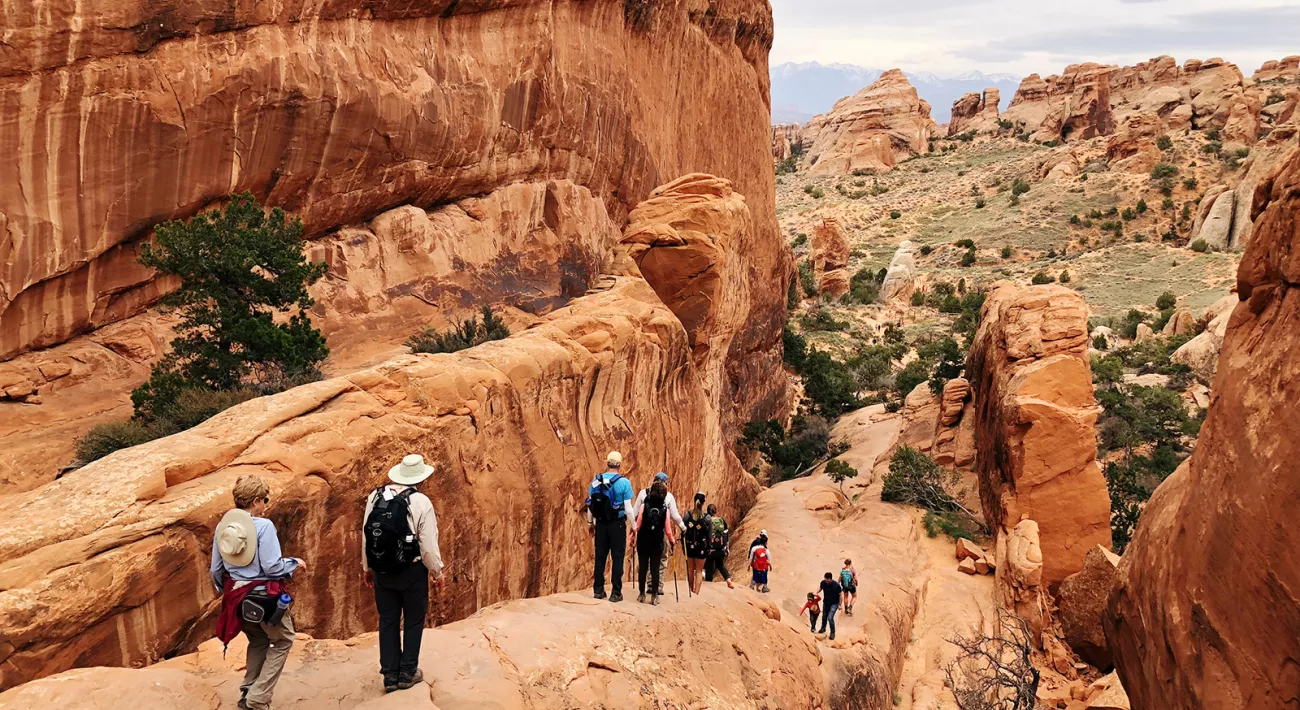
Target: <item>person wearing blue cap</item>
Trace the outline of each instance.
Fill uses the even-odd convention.
[[[673,553],[675,545],[670,544],[664,548],[664,552],[660,557],[659,567],[660,565],[659,583],[652,593],[662,595],[662,582],[668,578],[669,559]],[[666,496],[666,504],[670,520],[677,526],[679,531],[685,530],[685,524],[680,514],[673,494],[669,491]],[[649,487],[640,491],[633,506],[633,519],[640,515],[649,489]],[[669,482],[669,475],[662,471],[655,474],[653,482],[662,482],[667,488]],[[667,533],[667,525],[664,529]]]

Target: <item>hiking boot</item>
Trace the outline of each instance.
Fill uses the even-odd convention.
[[[398,684],[398,676],[386,676],[383,680],[383,684],[385,693],[389,693],[394,692],[399,689]]]
[[[246,697],[241,697],[237,704],[237,708],[241,710],[248,710],[248,706],[246,702]]]
[[[638,595],[638,600],[637,598],[638,603],[643,603],[643,605],[646,601],[646,594],[643,592]]]
[[[829,636],[829,640],[832,641],[836,640],[835,639],[835,634],[833,633],[832,632]]]
[[[413,687],[423,682],[423,675],[421,670],[417,668],[410,676],[402,675],[397,682],[396,687],[400,690],[405,690]]]
[[[761,591],[764,593],[769,593],[770,589],[768,585],[763,585]]]
[[[606,593],[602,590],[594,592],[594,598],[600,600],[606,598]]]
[[[609,597],[609,601],[613,603],[617,603],[623,601],[623,597],[621,593],[617,592],[613,592]]]
[[[726,582],[728,589],[734,589],[734,587],[733,583],[729,580],[726,581]]]
[[[652,597],[651,604],[656,606],[660,604],[660,596],[658,595],[653,595]]]

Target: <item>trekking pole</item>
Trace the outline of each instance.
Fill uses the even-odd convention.
[[[673,574],[674,580],[674,588],[676,601],[680,603],[680,598],[678,585],[677,574],[677,568],[676,559],[674,559],[672,565]]]

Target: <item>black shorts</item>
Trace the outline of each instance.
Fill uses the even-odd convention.
[[[856,585],[844,586],[843,590],[845,593],[852,594],[857,594],[857,589]]]

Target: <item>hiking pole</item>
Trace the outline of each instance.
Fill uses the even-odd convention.
[[[673,574],[674,580],[674,588],[676,601],[680,603],[680,598],[678,585],[677,574],[677,568],[676,559],[674,559],[672,565]]]

